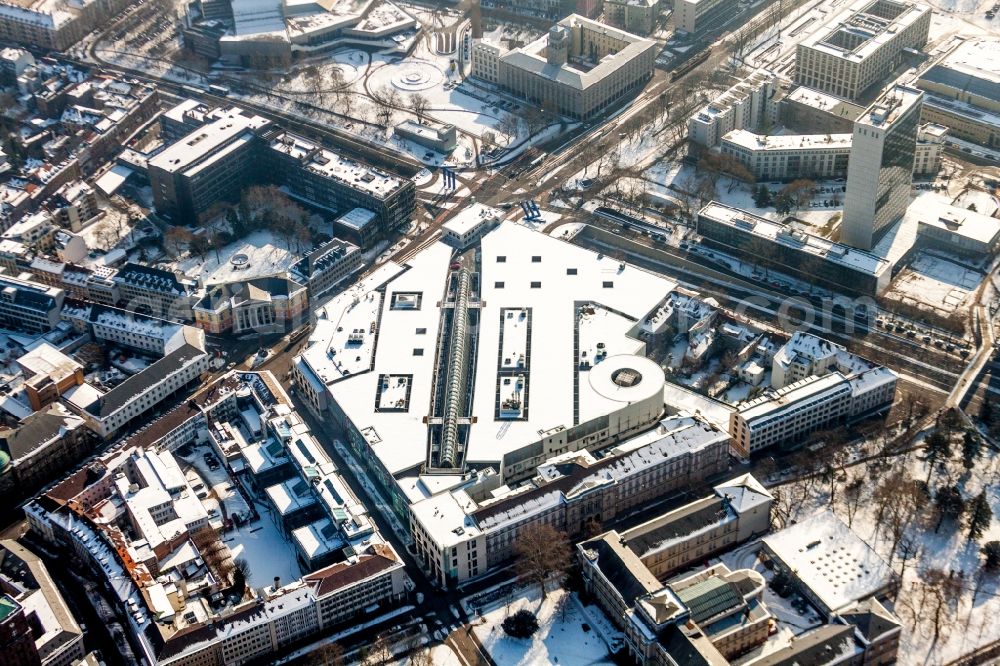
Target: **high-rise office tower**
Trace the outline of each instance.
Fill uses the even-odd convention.
[[[895,85],[867,108],[855,122],[849,163],[843,222],[841,226],[841,242],[865,250],[870,250],[893,224],[905,214],[909,200],[918,126],[920,118],[923,92],[914,88]]]

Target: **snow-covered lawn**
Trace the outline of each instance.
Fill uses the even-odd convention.
[[[501,603],[484,614],[482,623],[474,623],[474,632],[498,666],[529,666],[537,664],[560,664],[566,666],[612,664],[609,654],[609,643],[620,639],[620,635],[596,606],[584,608],[576,595],[561,589],[550,592],[545,600],[541,599],[537,586],[526,589],[508,605]],[[539,622],[539,630],[530,639],[517,639],[506,635],[500,625],[507,616],[525,607],[536,614]]]
[[[434,666],[466,666],[465,664],[452,649],[452,648],[445,644],[439,644],[430,649],[430,663]],[[396,666],[409,666],[414,662],[408,657],[395,661]]]
[[[191,278],[203,278],[206,284],[210,284],[275,275],[286,271],[299,258],[298,254],[288,250],[284,242],[269,230],[258,230],[220,250],[218,260],[214,251],[207,252],[204,258],[188,255],[169,267]],[[249,260],[245,269],[236,270],[231,261],[236,254],[245,254]],[[291,246],[295,249],[294,239]]]
[[[282,585],[298,580],[302,574],[297,561],[294,548],[292,544],[270,517],[265,510],[257,521],[235,528],[224,535],[223,540],[232,552],[234,558],[245,558],[249,564],[251,574],[250,585],[256,588],[272,585],[275,577],[279,577]]]
[[[981,545],[1000,538],[1000,459],[987,448],[970,471],[961,464],[961,436],[955,436],[952,446],[954,454],[946,465],[938,466],[930,477],[922,452],[893,458],[886,464],[872,463],[849,467],[843,481],[837,482],[833,511],[903,576],[898,599],[889,605],[903,622],[903,629],[898,664],[943,665],[984,645],[1000,640],[1000,575],[982,571]],[[938,513],[931,500],[919,494],[913,502],[904,488],[928,479],[932,495],[942,486],[956,484],[967,503],[984,490],[994,518],[980,539],[969,541],[966,520],[945,519],[937,531]],[[777,488],[783,499],[778,503],[789,511],[788,520],[797,520],[830,503],[830,482],[818,481],[798,482]],[[732,555],[723,558],[741,566],[752,566],[752,545],[745,548],[740,556]],[[901,531],[894,530],[892,512],[901,511]],[[860,478],[857,496],[846,491],[847,486]],[[881,491],[876,489],[895,477],[901,485],[889,485]],[[904,566],[902,556],[909,545],[909,555]]]

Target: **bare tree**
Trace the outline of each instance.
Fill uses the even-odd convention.
[[[325,645],[311,653],[309,663],[313,666],[345,666],[345,657],[343,648],[337,643],[331,643]]]
[[[363,666],[379,666],[391,663],[394,659],[392,648],[385,634],[380,634],[368,649],[365,657],[362,661]]]
[[[546,597],[546,581],[550,576],[563,574],[570,565],[570,548],[567,535],[547,523],[538,523],[527,526],[517,535],[515,550],[517,557],[516,566],[518,573],[540,586],[542,598]]]
[[[190,242],[192,238],[192,233],[186,228],[179,226],[173,226],[165,233],[165,239],[173,248],[174,254],[179,254],[182,247]]]
[[[410,97],[409,105],[411,109],[417,117],[419,123],[423,123],[425,115],[429,108],[430,104],[428,99],[421,94],[417,93]]]
[[[507,138],[507,146],[516,140],[520,123],[519,119],[511,113],[503,113],[495,126],[495,130]]]

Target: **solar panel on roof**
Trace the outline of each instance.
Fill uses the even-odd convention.
[[[331,495],[335,502],[341,505],[345,503],[333,484],[331,479],[325,479],[324,484]]]
[[[302,454],[309,463],[314,464],[316,463],[316,461],[310,450],[305,445],[302,440],[297,440],[296,444]]]
[[[334,525],[327,523],[321,530],[322,536],[326,539],[330,539],[337,535],[337,531]]]

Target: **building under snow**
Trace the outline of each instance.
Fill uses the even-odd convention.
[[[54,548],[65,549],[79,559],[89,579],[103,583],[143,662],[156,665],[239,664],[266,657],[296,642],[400,601],[412,587],[398,553],[385,541],[326,453],[294,409],[284,391],[270,373],[230,373],[209,385],[32,501],[25,510],[34,535]],[[232,560],[243,557],[254,576],[249,586],[237,574]]]
[[[369,476],[391,499],[389,507],[411,529],[426,570],[444,585],[479,576],[509,557],[517,530],[548,515],[571,534],[599,512],[604,521],[620,511],[727,469],[729,435],[694,416],[665,416],[665,394],[670,392],[660,365],[645,356],[646,348],[669,335],[683,308],[704,319],[713,311],[678,295],[671,281],[513,223],[503,223],[470,242],[495,223],[490,209],[472,207],[456,218],[448,238],[417,253],[405,266],[387,263],[319,308],[308,348],[294,360],[293,377],[298,395],[321,417],[337,421]]]

